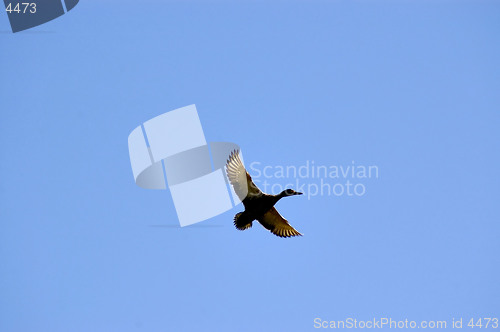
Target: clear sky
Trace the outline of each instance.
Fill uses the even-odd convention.
[[[81,1],[70,13],[34,29],[12,35],[6,13],[0,11],[0,149],[0,332],[37,331],[314,331],[314,319],[329,320],[388,318],[396,320],[448,320],[463,318],[500,317],[500,196],[499,192],[500,94],[500,3],[491,1],[253,1],[233,3],[226,1]],[[208,141],[227,141],[240,144],[247,165],[298,167],[312,161],[317,165],[377,165],[379,178],[356,179],[367,191],[361,196],[336,195],[296,196],[283,199],[276,207],[304,237],[279,239],[258,225],[241,233],[231,223],[241,206],[192,227],[180,228],[170,192],[140,189],[133,181],[126,138],[135,127],[161,113],[195,103]],[[267,181],[284,185],[291,179],[271,178]],[[318,179],[299,179],[306,184],[318,183]],[[344,179],[325,179],[332,184]]]

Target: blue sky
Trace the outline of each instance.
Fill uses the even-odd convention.
[[[0,13],[1,115],[0,145],[2,152],[0,195],[0,331],[314,331],[314,319],[331,320],[387,318],[398,320],[448,320],[500,316],[499,166],[500,84],[500,4],[492,1],[380,1],[239,2],[81,1],[70,13],[36,28],[12,35],[5,12]],[[136,126],[162,113],[195,103],[208,141],[232,141],[242,146],[246,164],[259,161],[263,165],[302,165],[308,160],[323,165],[378,165],[379,178],[362,181],[367,191],[362,197],[302,196],[283,199],[276,207],[305,236],[291,239],[277,238],[258,225],[241,233],[231,223],[241,206],[193,227],[180,228],[169,191],[142,190],[133,183],[126,138]],[[275,179],[276,183],[286,184],[288,179]]]

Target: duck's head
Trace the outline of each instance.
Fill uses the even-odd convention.
[[[294,191],[293,189],[287,189],[283,191],[282,191],[280,195],[283,197],[297,195],[301,195],[304,193]]]

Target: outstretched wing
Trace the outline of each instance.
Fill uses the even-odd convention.
[[[285,237],[302,236],[302,234],[300,233],[291,226],[286,219],[285,220],[273,206],[272,208],[261,217],[257,219],[265,228],[269,230],[274,234],[280,237]]]
[[[239,157],[239,153],[235,149],[230,155],[226,165],[226,169],[227,175],[234,190],[242,202],[245,198],[250,197],[261,196],[262,192],[253,182],[250,175],[249,175]]]

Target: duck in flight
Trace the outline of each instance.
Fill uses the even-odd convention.
[[[274,234],[280,237],[290,237],[302,235],[289,224],[287,220],[280,215],[274,206],[280,199],[284,197],[303,194],[292,189],[287,189],[276,195],[271,195],[263,193],[253,182],[251,177],[245,168],[239,156],[239,151],[234,150],[230,155],[226,165],[226,169],[227,175],[234,190],[244,205],[245,210],[236,214],[234,218],[234,224],[238,230],[245,230],[252,227],[252,223],[255,219],[264,227]]]

